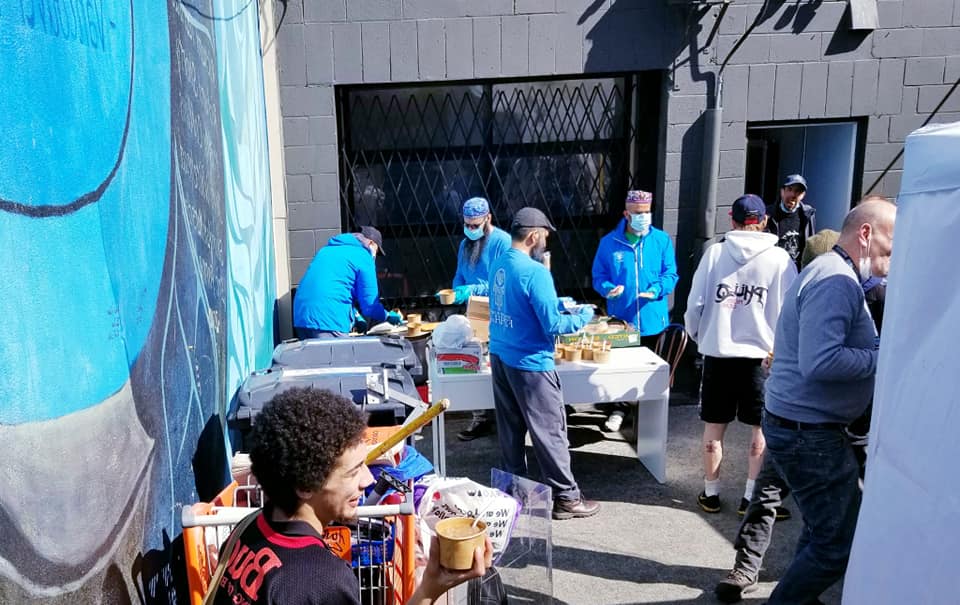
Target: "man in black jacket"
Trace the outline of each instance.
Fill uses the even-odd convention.
[[[803,252],[807,238],[815,234],[815,208],[803,202],[807,191],[807,182],[801,174],[792,174],[787,176],[781,188],[781,201],[767,206],[766,211],[768,218],[767,231],[779,237],[778,246],[786,250],[793,259],[799,270]]]

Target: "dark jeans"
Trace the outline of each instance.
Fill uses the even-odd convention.
[[[768,601],[769,605],[785,604],[800,605],[815,603],[820,594],[843,576],[847,566],[861,500],[861,492],[858,485],[858,465],[851,446],[842,428],[798,430],[774,425],[766,415],[762,424],[767,446],[767,455],[790,489],[803,518],[804,526],[793,561],[783,575]]]
[[[490,355],[498,438],[504,470],[517,476],[528,476],[525,448],[525,435],[529,431],[544,483],[552,488],[554,501],[580,501],[580,492],[571,470],[566,418],[559,377],[556,371],[524,371],[506,365],[495,355]]]
[[[736,551],[736,560],[735,567],[753,578],[757,578],[765,553],[769,546],[776,517],[776,510],[790,493],[790,489],[778,473],[767,454],[757,478],[753,495],[739,528],[734,543]]]
[[[304,340],[314,338],[335,338],[348,337],[348,334],[337,331],[321,330],[309,328],[295,327],[296,333],[299,339]]]

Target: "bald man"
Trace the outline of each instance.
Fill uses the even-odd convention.
[[[791,490],[805,525],[795,557],[768,601],[769,605],[816,603],[820,594],[843,576],[846,569],[860,503],[858,463],[844,429],[864,412],[871,400],[877,363],[879,338],[860,284],[874,277],[885,277],[890,267],[896,208],[890,201],[870,200],[857,205],[845,218],[837,245],[811,262],[788,289],[777,327],[775,340],[776,354],[766,386],[765,410],[762,423],[769,459]]]

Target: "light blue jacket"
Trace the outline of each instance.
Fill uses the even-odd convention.
[[[554,339],[557,335],[575,332],[587,323],[589,316],[562,314],[552,276],[546,267],[521,251],[511,248],[497,259],[491,268],[490,281],[490,352],[498,356],[502,362],[513,368],[529,371],[549,371],[554,369]]]
[[[453,288],[464,285],[471,285],[471,294],[477,296],[488,296],[488,279],[491,264],[511,247],[511,236],[500,228],[494,227],[490,234],[486,236],[487,240],[485,245],[476,264],[471,267],[466,252],[466,239],[462,240],[459,247],[457,261],[457,270],[453,282]]]
[[[644,336],[660,334],[669,323],[668,296],[675,288],[678,278],[674,247],[668,234],[651,226],[647,234],[635,245],[629,243],[625,235],[626,220],[622,218],[616,229],[602,238],[595,256],[592,271],[594,289],[603,297],[617,285],[624,285],[624,291],[620,296],[607,300],[607,313],[631,324]],[[653,299],[640,298],[637,293],[651,291],[656,295]]]
[[[349,333],[353,322],[353,307],[355,301],[364,317],[374,324],[386,320],[387,313],[380,301],[375,262],[368,248],[361,243],[353,232],[332,237],[326,245],[318,251],[299,284],[294,300],[294,327]]]

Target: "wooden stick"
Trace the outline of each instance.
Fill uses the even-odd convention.
[[[390,436],[371,450],[367,455],[365,460],[365,464],[369,464],[376,460],[385,452],[408,437],[411,434],[432,420],[441,413],[448,409],[450,405],[449,400],[445,398],[435,403],[422,414],[414,420]]]

